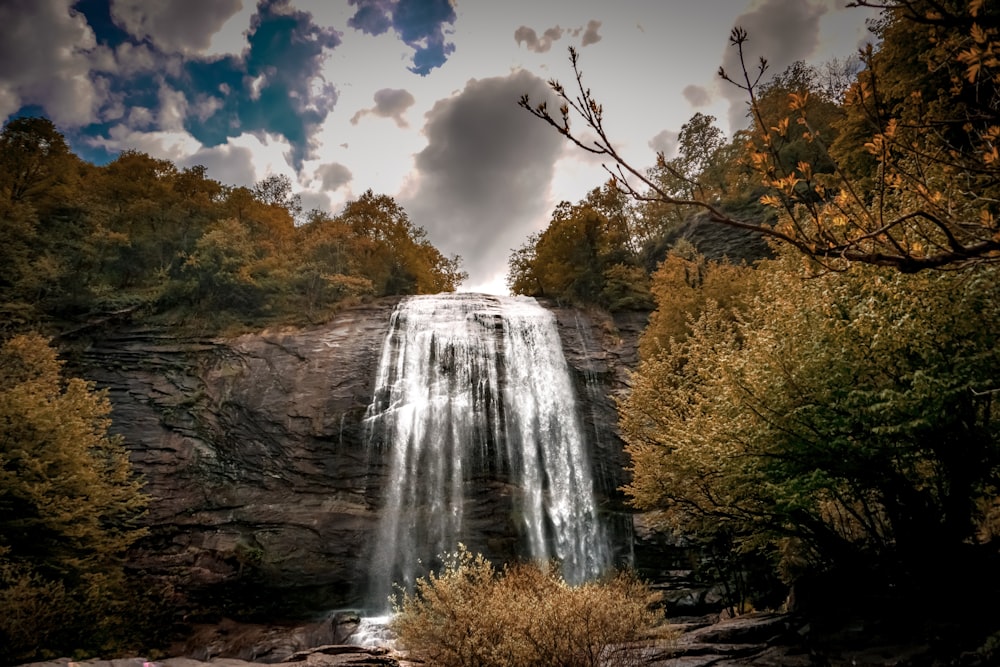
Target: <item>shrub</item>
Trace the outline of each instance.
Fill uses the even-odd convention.
[[[0,345],[0,611],[0,664],[11,664],[55,652],[74,650],[103,651],[121,644],[129,628],[135,627],[141,615],[135,607],[125,566],[125,551],[146,532],[138,525],[147,501],[136,478],[121,438],[108,433],[111,405],[106,396],[81,378],[65,378],[56,352],[43,337],[33,334],[14,336]]]
[[[642,640],[650,638],[661,617],[649,608],[653,598],[647,585],[630,573],[573,587],[564,582],[556,565],[514,564],[497,571],[482,555],[469,553],[462,544],[456,553],[445,555],[442,571],[417,580],[413,593],[401,592],[394,602],[395,617],[392,624],[402,647],[431,664],[448,667],[571,667],[638,664]]]

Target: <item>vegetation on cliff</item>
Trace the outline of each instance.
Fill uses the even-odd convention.
[[[76,378],[64,378],[55,350],[37,335],[21,335],[8,339],[0,348],[0,610],[0,664],[42,656],[39,650],[69,654],[76,650],[115,650],[144,629],[141,597],[125,575],[125,552],[144,532],[138,523],[147,501],[133,472],[121,438],[108,435],[110,402],[87,382]]]
[[[464,278],[459,258],[445,258],[391,197],[366,192],[334,216],[319,210],[304,212],[287,176],[269,176],[251,188],[226,186],[207,177],[204,167],[179,168],[169,161],[128,150],[106,165],[93,165],[76,158],[55,126],[45,118],[25,117],[9,121],[0,132],[0,221],[0,320],[3,334],[35,328],[54,333],[124,310],[142,318],[196,327],[209,333],[225,327],[258,327],[275,323],[301,323],[323,319],[346,300],[367,296],[453,291]]]
[[[631,459],[630,499],[665,527],[704,547],[706,574],[727,585],[734,608],[779,604],[788,585],[834,573],[930,601],[944,568],[970,579],[945,584],[971,591],[976,573],[993,573],[1000,541],[1000,370],[997,262],[1000,258],[1000,7],[982,0],[861,0],[856,4],[884,7],[876,47],[862,53],[857,70],[833,62],[822,72],[799,63],[768,80],[766,64],[721,74],[749,96],[748,126],[727,140],[703,113],[681,127],[677,154],[642,170],[624,161],[603,129],[603,108],[582,83],[577,52],[570,53],[580,92],[552,83],[564,104],[556,114],[523,98],[522,106],[583,149],[608,158],[612,179],[576,203],[560,203],[549,226],[513,252],[509,276],[511,291],[611,309],[653,309],[631,395],[620,404],[621,425]],[[120,313],[217,332],[225,327],[319,320],[358,296],[452,291],[463,278],[458,259],[441,256],[392,198],[367,192],[338,214],[303,211],[287,180],[272,176],[249,188],[224,186],[197,167],[185,168],[132,151],[101,167],[80,161],[47,119],[19,118],[0,131],[0,337],[7,341],[0,354],[0,592],[0,642],[15,660],[41,648],[106,650],[124,637],[125,614],[135,600],[124,575],[123,552],[141,534],[134,525],[144,503],[119,442],[107,436],[108,401],[81,380],[67,380],[45,339],[16,335],[34,328],[56,333]],[[572,591],[549,572],[515,567],[500,573],[466,553],[400,601],[398,629],[414,648],[445,662],[528,663],[582,627],[580,652],[613,643],[646,623],[644,591],[632,581]],[[709,258],[677,238],[696,212],[704,223],[770,239],[768,252],[741,254],[738,242]],[[611,614],[570,626],[567,611]],[[569,122],[579,116],[595,135],[584,141]],[[753,36],[736,29],[730,40],[738,51]]]

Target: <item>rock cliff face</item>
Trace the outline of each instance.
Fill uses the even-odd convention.
[[[249,334],[231,339],[184,339],[159,330],[121,328],[92,340],[77,357],[77,372],[107,389],[113,405],[113,430],[122,434],[152,499],[148,520],[151,532],[134,554],[135,567],[166,582],[187,604],[235,612],[298,615],[361,603],[369,542],[377,521],[376,490],[383,483],[368,464],[364,421],[383,340],[396,299],[381,299],[346,310],[324,326]],[[567,359],[575,372],[582,413],[590,431],[599,483],[617,537],[619,558],[631,557],[631,522],[617,490],[623,481],[623,458],[611,396],[627,390],[627,369],[635,363],[636,339],[646,319],[640,314],[611,320],[544,303],[556,313]]]

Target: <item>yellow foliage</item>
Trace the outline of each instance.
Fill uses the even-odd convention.
[[[62,365],[46,340],[36,334],[15,336],[0,347],[0,499],[0,609],[0,662],[31,657],[38,648],[66,649],[65,642],[86,627],[85,639],[70,648],[98,648],[98,643],[110,640],[111,626],[122,622],[127,593],[123,565],[126,549],[146,532],[136,525],[146,503],[120,438],[108,436],[110,402],[82,379],[61,377]]]
[[[649,608],[654,599],[648,586],[626,572],[604,581],[569,586],[559,574],[556,565],[513,564],[498,572],[486,559],[459,546],[458,552],[448,555],[444,570],[418,580],[413,594],[403,593],[397,598],[392,626],[405,650],[437,667],[613,667],[639,664],[638,644],[651,641],[649,634],[663,619]]]

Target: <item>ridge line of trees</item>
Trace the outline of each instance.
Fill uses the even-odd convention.
[[[250,187],[228,187],[208,177],[203,166],[180,169],[170,162],[129,149],[103,167],[86,163],[73,154],[54,125],[43,117],[11,119],[0,132],[0,262],[5,267],[0,278],[0,318],[7,333],[48,326],[56,330],[97,314],[133,310],[166,322],[185,323],[207,329],[322,320],[344,302],[370,296],[453,291],[465,278],[460,258],[443,256],[391,197],[367,191],[334,216],[316,209],[305,213],[288,177],[272,175]]]

